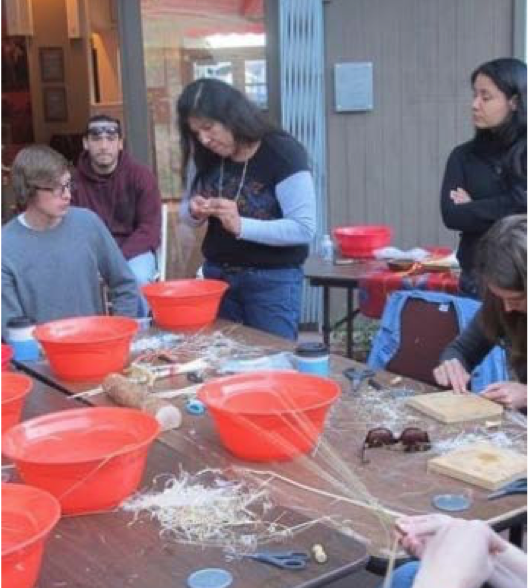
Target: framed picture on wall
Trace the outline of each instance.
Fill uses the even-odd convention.
[[[43,90],[43,100],[44,118],[46,122],[66,122],[68,119],[66,87],[45,87]]]
[[[64,58],[63,49],[60,47],[41,47],[39,50],[39,57],[41,77],[41,82],[64,82]]]

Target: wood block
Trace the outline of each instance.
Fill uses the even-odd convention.
[[[461,448],[428,460],[428,471],[438,473],[473,484],[482,488],[493,491],[514,480],[526,475],[527,467],[526,456],[511,450],[496,447],[489,442],[482,442]]]
[[[490,401],[475,394],[456,394],[451,391],[445,391],[413,396],[407,400],[407,405],[443,423],[454,423],[485,419],[494,419],[501,418],[503,411],[503,407],[495,402]]]

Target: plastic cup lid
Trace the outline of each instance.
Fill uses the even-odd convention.
[[[471,499],[467,496],[463,494],[437,494],[432,499],[432,503],[437,509],[450,512],[456,512],[466,510],[471,506]]]
[[[295,352],[298,355],[306,357],[316,357],[329,354],[327,346],[322,343],[314,342],[309,342],[301,344],[296,347]]]
[[[216,568],[205,568],[192,573],[187,579],[187,584],[188,588],[226,588],[232,584],[233,580],[233,575],[224,569]]]

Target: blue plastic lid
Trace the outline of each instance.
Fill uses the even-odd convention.
[[[295,354],[301,357],[320,357],[328,355],[329,352],[327,346],[322,343],[314,342],[309,342],[298,345],[295,350]]]
[[[437,494],[432,499],[432,503],[437,509],[450,512],[457,512],[467,510],[471,505],[471,499],[467,496],[463,494]]]
[[[233,580],[233,575],[224,569],[216,568],[205,568],[192,573],[187,579],[187,584],[188,588],[226,588],[232,584]]]

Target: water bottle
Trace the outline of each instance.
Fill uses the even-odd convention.
[[[331,262],[333,261],[334,251],[334,246],[331,238],[329,234],[325,234],[322,239],[320,249],[323,260]]]

